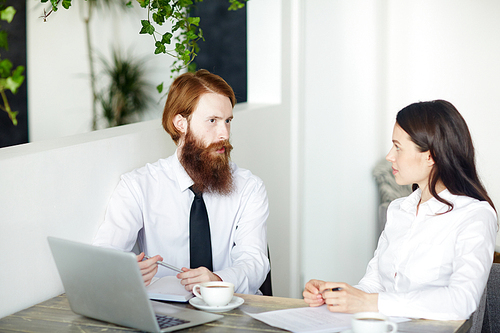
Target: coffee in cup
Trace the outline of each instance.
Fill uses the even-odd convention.
[[[351,320],[352,328],[352,333],[382,333],[397,332],[397,324],[390,321],[388,317],[378,312],[363,312],[354,314]],[[390,326],[391,330],[387,331]]]
[[[196,284],[193,288],[193,292],[195,296],[203,300],[207,305],[212,306],[225,306],[232,300],[234,292],[234,286],[231,282],[214,281],[200,284]]]

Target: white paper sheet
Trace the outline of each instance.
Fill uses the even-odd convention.
[[[351,325],[351,320],[352,314],[336,313],[330,312],[325,305],[318,307],[308,307],[271,311],[255,314],[248,313],[248,315],[269,325],[297,333],[306,333],[339,332],[350,329]],[[395,322],[409,321],[411,319],[403,318],[397,318],[391,317],[390,319]]]

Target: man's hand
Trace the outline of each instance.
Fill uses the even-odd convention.
[[[191,291],[196,284],[212,281],[222,281],[222,279],[218,276],[205,267],[201,267],[194,269],[189,269],[183,266],[182,270],[185,272],[177,274],[177,278],[181,279],[181,284],[184,285],[186,290]]]
[[[138,264],[145,284],[147,286],[150,284],[152,279],[156,273],[157,273],[158,269],[157,261],[161,261],[164,259],[159,255],[157,255],[148,259],[143,261],[145,255],[142,251],[137,257]]]

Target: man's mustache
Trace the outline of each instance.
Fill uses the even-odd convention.
[[[215,151],[225,148],[226,152],[230,152],[233,148],[233,147],[229,141],[230,140],[224,140],[222,141],[214,142],[207,147],[206,150],[212,151],[213,150]]]

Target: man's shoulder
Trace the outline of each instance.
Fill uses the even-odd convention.
[[[172,162],[173,156],[171,156],[166,158],[160,159],[155,162],[149,163],[143,166],[126,173],[121,176],[122,179],[126,181],[138,181],[145,180],[149,178],[153,178],[155,179],[165,174],[169,174],[172,167]]]
[[[239,167],[233,162],[231,162],[231,167],[233,171],[234,178],[239,182],[254,182],[258,184],[262,184],[263,182],[261,178],[254,174],[249,170],[244,168]]]

